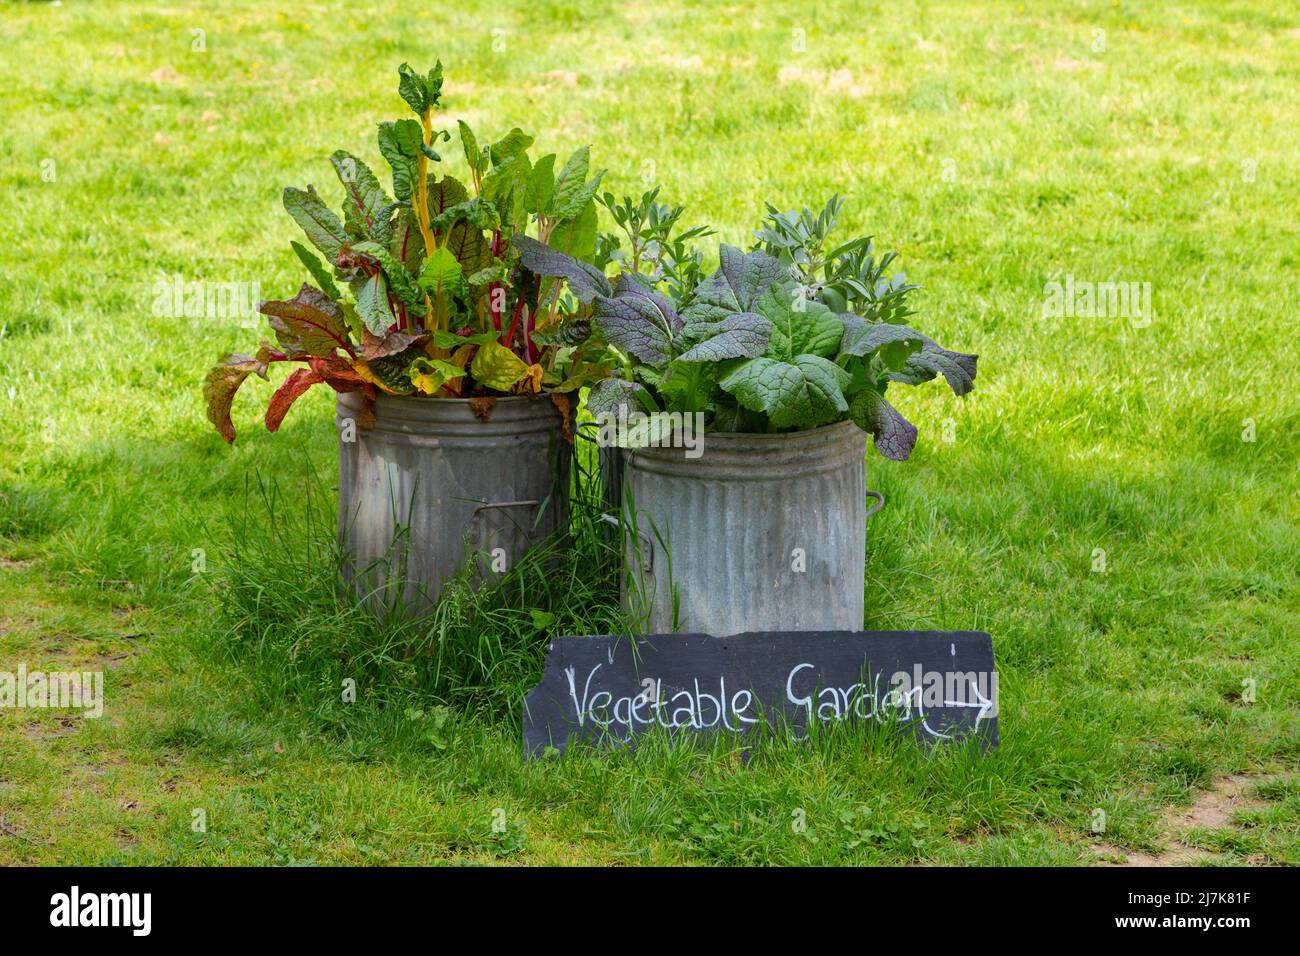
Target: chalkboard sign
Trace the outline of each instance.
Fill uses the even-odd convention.
[[[801,737],[813,724],[849,721],[891,723],[927,743],[976,736],[981,746],[997,746],[997,689],[990,635],[979,632],[899,632],[769,632],[720,637],[698,634],[652,635],[634,639],[626,636],[560,637],[549,645],[543,678],[526,696],[523,708],[525,755],[531,757],[581,741],[596,747],[630,746],[644,733],[699,734],[721,731],[741,735],[765,724]]]

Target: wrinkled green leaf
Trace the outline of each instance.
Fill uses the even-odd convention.
[[[722,388],[736,397],[740,404],[753,411],[765,413],[775,428],[810,428],[836,421],[849,410],[843,391],[850,384],[851,376],[834,363],[821,356],[801,353],[788,362],[765,357],[748,360],[729,373],[719,382]]]
[[[497,211],[492,204],[485,201],[479,196],[464,202],[458,203],[431,217],[430,226],[433,231],[442,231],[457,223],[465,222],[481,230],[491,231],[500,228],[501,223]]]
[[[535,186],[532,167],[526,154],[520,153],[493,167],[484,177],[482,185],[482,194],[493,201],[502,222],[507,225],[513,225],[522,229],[529,213],[535,210]]]
[[[366,328],[373,334],[382,336],[395,321],[387,296],[387,284],[383,273],[379,272],[372,276],[359,278],[352,283],[352,289],[356,302],[356,309]]]
[[[453,294],[464,290],[464,277],[460,263],[449,249],[443,248],[437,250],[425,260],[418,281],[419,286],[433,296],[441,294]]]
[[[484,156],[478,146],[476,138],[471,128],[462,120],[458,120],[458,128],[464,154],[470,169],[481,175],[484,170]]]
[[[443,66],[439,60],[426,75],[422,75],[413,70],[408,64],[404,63],[399,67],[399,94],[416,115],[422,115],[438,106],[443,80]]]
[[[536,210],[543,211],[550,219],[563,220],[576,217],[593,198],[604,175],[604,171],[598,172],[588,183],[587,178],[589,166],[589,147],[583,147],[576,151],[554,177],[553,192],[547,201],[543,203],[541,195],[537,196]]]
[[[498,260],[494,260],[491,264],[467,276],[467,281],[472,285],[483,285],[493,282],[503,282],[507,277],[507,270],[505,264]]]
[[[484,237],[481,230],[465,222],[459,222],[451,227],[445,245],[461,264],[463,272],[467,277],[492,266],[494,261],[489,243]],[[428,190],[428,206],[431,217],[435,218],[460,205],[470,201],[466,187],[453,177],[448,176],[436,183],[430,183]]]
[[[719,251],[720,267],[696,288],[690,307],[683,311],[683,317],[689,323],[700,321],[718,321],[730,314],[754,311],[759,297],[768,292],[772,286],[789,279],[788,273],[778,260],[762,252],[744,253],[732,246],[722,244]]]
[[[381,153],[392,169],[394,194],[397,200],[408,203],[415,193],[418,183],[418,161],[423,145],[423,134],[421,125],[417,120],[401,119],[394,122],[380,123],[378,131],[378,145]]]
[[[658,387],[669,408],[687,412],[708,412],[713,409],[718,395],[717,386],[722,367],[718,363],[678,360],[669,365]]]
[[[345,190],[344,215],[345,227],[354,238],[365,239],[382,236],[386,242],[393,205],[374,174],[365,163],[345,150],[338,150],[329,157],[337,175]]]
[[[404,209],[395,224],[393,235],[389,243],[389,249],[392,256],[403,264],[407,272],[413,275],[417,273],[424,257],[424,244],[413,209]]]
[[[586,402],[586,408],[593,417],[618,416],[621,409],[624,414],[643,409],[640,399],[645,390],[640,384],[623,379],[609,378],[598,382],[590,388]]]
[[[427,204],[431,219],[435,217],[456,205],[468,201],[469,195],[465,186],[458,180],[451,176],[447,176],[436,182],[430,181],[427,188]]]
[[[697,343],[678,357],[681,362],[717,362],[737,358],[752,358],[760,356],[766,351],[772,332],[772,323],[763,316],[755,313],[736,313],[716,322],[698,322],[687,327],[685,334],[687,338]]]
[[[595,257],[598,229],[598,217],[594,201],[590,201],[576,217],[557,224],[546,243],[552,248],[589,263]]]
[[[491,162],[497,165],[502,164],[524,153],[534,143],[534,139],[516,127],[495,143],[490,146],[489,150]]]
[[[556,183],[554,170],[555,154],[548,154],[537,161],[533,166],[534,186],[533,191],[537,209],[542,210],[548,209],[554,196]]]
[[[922,347],[925,337],[906,326],[883,323],[872,323],[852,313],[846,313],[839,316],[844,326],[844,332],[840,347],[840,355],[868,358],[879,351],[887,367],[900,369],[907,358]]]
[[[416,283],[406,269],[405,265],[394,257],[388,248],[375,242],[366,241],[357,243],[351,247],[353,252],[363,254],[374,259],[384,271],[388,289],[408,307],[408,312],[420,316],[424,315],[423,297]]]
[[[932,379],[938,374],[942,374],[956,395],[962,396],[972,391],[977,369],[977,355],[954,352],[941,347],[927,338],[922,337],[924,343],[920,351],[908,357],[899,371],[892,371],[887,375],[890,379],[914,385]]]
[[[792,286],[772,290],[760,296],[755,308],[773,324],[771,338],[766,354],[781,361],[791,361],[796,355],[815,355],[827,358],[836,354],[844,332],[844,326],[841,320],[825,306],[818,302],[806,299]]]

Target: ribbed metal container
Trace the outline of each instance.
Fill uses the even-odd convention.
[[[650,634],[676,630],[723,636],[749,631],[810,630],[862,630],[864,619],[865,520],[884,503],[880,494],[865,490],[866,435],[850,421],[813,430],[775,435],[706,432],[700,458],[686,459],[684,449],[641,449],[625,452],[625,526],[634,532],[628,535],[631,586],[625,585],[624,602]],[[868,513],[865,500],[869,494],[878,501]]]
[[[350,557],[346,570],[358,589],[376,608],[401,605],[415,614],[430,610],[447,580],[463,567],[468,552],[479,553],[479,573],[485,577],[512,566],[539,540],[566,526],[571,448],[563,438],[561,414],[547,398],[504,397],[497,400],[489,421],[475,417],[466,400],[378,396],[373,429],[344,428],[348,418],[355,422],[362,404],[359,395],[338,395],[336,419],[340,431],[339,480],[339,536]]]

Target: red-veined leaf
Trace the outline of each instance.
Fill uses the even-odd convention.
[[[276,432],[293,403],[313,385],[322,382],[322,378],[309,368],[299,368],[292,372],[272,396],[265,415],[266,430]]]
[[[203,385],[203,395],[205,400],[207,417],[227,443],[233,443],[236,435],[230,413],[235,394],[249,374],[257,374],[266,379],[266,364],[259,359],[242,353],[232,353],[208,372]]]

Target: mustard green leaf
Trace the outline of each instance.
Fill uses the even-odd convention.
[[[872,434],[876,450],[883,456],[892,460],[902,461],[907,459],[915,445],[918,433],[916,427],[909,422],[874,389],[867,389],[855,395],[849,410],[849,418],[865,431]]]
[[[788,362],[764,357],[747,360],[721,379],[720,385],[748,409],[766,414],[775,428],[811,428],[838,420],[849,410],[843,391],[851,383],[851,375],[821,355],[800,354]]]

